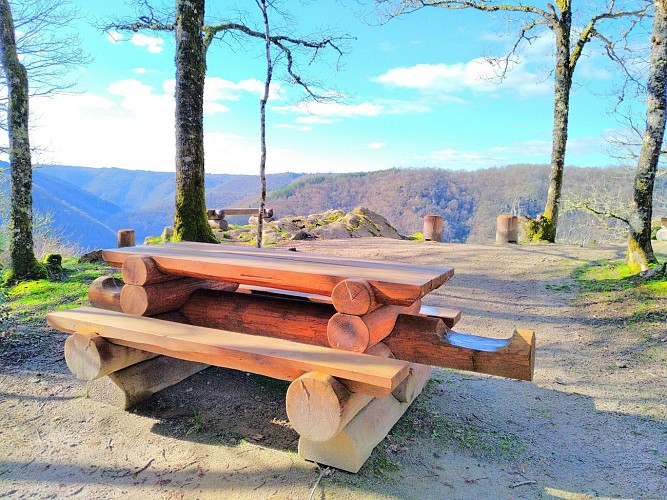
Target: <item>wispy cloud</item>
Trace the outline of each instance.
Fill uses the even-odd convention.
[[[147,51],[150,53],[156,54],[161,52],[165,49],[162,46],[164,42],[163,38],[156,37],[152,37],[145,35],[141,33],[135,33],[130,40],[131,43],[137,46],[142,47],[146,47]]]
[[[309,103],[300,103],[295,105],[279,106],[274,106],[270,109],[280,113],[295,113],[320,117],[343,117],[366,116],[379,116],[383,111],[383,107],[379,105],[367,102],[356,104],[346,104],[334,102],[311,102]]]
[[[373,142],[368,145],[368,149],[380,149],[386,147],[386,143],[382,142]]]
[[[302,131],[309,131],[313,130],[313,127],[305,125],[304,126],[300,126],[289,124],[281,123],[283,124],[276,124],[275,126],[276,128],[289,129],[297,130]]]

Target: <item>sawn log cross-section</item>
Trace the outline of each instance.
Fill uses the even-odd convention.
[[[291,381],[286,397],[287,413],[293,428],[300,434],[299,453],[305,458],[356,473],[374,449],[419,394],[429,378],[432,365],[532,381],[535,355],[534,332],[518,329],[509,339],[494,339],[451,331],[461,317],[460,311],[422,304],[422,299],[454,276],[450,267],[418,266],[406,263],[355,259],[277,250],[183,242],[163,245],[104,250],[103,256],[110,265],[122,268],[123,281],[105,276],[94,281],[88,290],[92,306],[48,314],[48,324],[71,335],[65,343],[65,359],[74,376],[89,381],[89,393],[93,399],[127,408],[211,365],[235,369]]]

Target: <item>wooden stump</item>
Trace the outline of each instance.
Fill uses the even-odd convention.
[[[208,367],[206,364],[192,362],[164,356],[158,356],[89,382],[87,388],[89,398],[95,401],[123,409],[127,409],[146,400],[159,391],[176,384]]]
[[[518,217],[513,215],[500,215],[497,217],[496,240],[496,244],[518,243]]]
[[[135,246],[135,231],[132,229],[122,229],[117,232],[117,244],[118,248],[127,247],[131,247]]]
[[[359,471],[374,449],[387,435],[391,429],[421,392],[430,377],[431,368],[424,365],[412,365],[415,375],[413,396],[409,403],[401,403],[392,395],[374,399],[364,408],[337,434],[330,440],[322,442],[311,440],[300,436],[298,448],[299,454],[304,459],[355,473]]]
[[[424,218],[423,239],[427,241],[431,241],[442,242],[442,231],[443,217],[436,215],[426,215]]]

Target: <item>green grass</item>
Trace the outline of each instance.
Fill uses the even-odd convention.
[[[0,310],[7,321],[43,321],[47,312],[78,307],[87,303],[87,290],[92,281],[98,277],[112,274],[112,269],[104,264],[78,264],[77,259],[67,258],[63,260],[63,272],[52,275],[49,279],[45,279],[21,282],[13,286],[0,288]]]

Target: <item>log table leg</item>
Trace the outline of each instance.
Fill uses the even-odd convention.
[[[298,450],[301,457],[307,460],[335,467],[350,472],[355,473],[359,471],[374,449],[387,435],[396,423],[420,393],[430,377],[431,367],[423,365],[413,365],[414,371],[414,394],[409,402],[401,402],[393,395],[374,399],[362,410],[339,432],[332,438],[325,442],[314,441],[302,436],[299,440]]]
[[[178,383],[208,367],[206,364],[191,362],[165,356],[156,357],[128,367],[88,383],[88,398],[101,403],[127,409],[149,399],[153,394]]]

